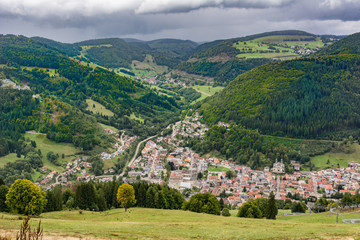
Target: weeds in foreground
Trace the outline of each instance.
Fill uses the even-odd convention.
[[[24,218],[19,230],[16,234],[16,240],[42,240],[43,234],[43,230],[41,226],[41,219],[39,222],[38,226],[33,231],[29,223],[31,218],[32,217],[28,216]],[[0,236],[0,240],[11,240],[11,237],[4,235],[6,236]]]

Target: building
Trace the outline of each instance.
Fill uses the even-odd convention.
[[[273,165],[272,172],[275,173],[285,173],[285,164],[284,166],[283,161],[281,158],[281,162],[278,162],[277,158],[276,161]]]

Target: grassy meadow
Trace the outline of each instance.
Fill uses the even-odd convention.
[[[318,36],[315,41],[294,41],[302,39],[307,37],[306,36],[288,35],[280,35],[276,36],[270,36],[259,38],[249,41],[241,41],[237,42],[232,45],[243,53],[237,55],[238,58],[284,58],[289,59],[301,56],[290,47],[305,47],[310,49],[319,48],[324,46],[324,44]],[[274,52],[261,52],[262,51],[268,51],[271,50]],[[268,48],[273,45],[274,49],[270,49]],[[278,53],[274,50],[278,50]]]
[[[46,156],[49,151],[53,151],[55,154],[59,154],[59,161],[63,161],[67,162],[72,161],[75,157],[77,150],[73,144],[65,143],[57,143],[53,141],[46,138],[46,135],[38,134],[34,134],[27,132],[24,136],[27,141],[31,141],[32,140],[36,142],[37,148],[35,149],[40,149],[43,156],[42,160],[45,166],[47,166],[49,170],[61,171],[65,170],[61,166],[57,166],[47,160]],[[0,158],[0,167],[3,167],[6,163],[10,162],[14,162],[14,161],[19,159],[23,159],[23,155],[21,158],[16,157],[15,152]],[[65,154],[65,158],[63,160],[61,157],[62,154]],[[34,177],[41,175],[35,172]]]
[[[220,86],[215,87],[207,85],[196,85],[192,87],[194,89],[207,94],[210,96],[222,90],[223,89],[225,88]]]
[[[95,114],[101,114],[105,116],[114,116],[114,113],[98,102],[95,101],[91,99],[86,99],[88,106],[86,109],[86,110],[90,111]]]
[[[69,237],[75,237],[79,239],[197,239],[356,239],[360,237],[360,229],[358,224],[346,224],[341,221],[342,217],[340,214],[339,224],[335,224],[335,215],[328,213],[294,216],[285,216],[280,214],[277,220],[255,219],[238,218],[233,216],[226,217],[175,210],[164,210],[137,208],[132,208],[127,212],[122,209],[114,209],[106,212],[70,211],[43,213],[40,218],[33,218],[31,223],[35,226],[41,218],[44,231],[45,240],[48,236],[57,236],[62,238]],[[18,228],[21,223],[18,216],[4,213],[0,215],[0,229],[7,231],[11,231]],[[344,215],[344,218],[360,218],[360,213],[356,214]]]
[[[150,55],[146,55],[145,59],[141,62],[136,60],[132,61],[132,72],[134,72],[136,76],[144,77],[148,78],[149,77],[155,77],[155,76],[163,74],[168,73],[169,70],[167,66],[162,66],[158,65],[154,62],[154,58]]]
[[[225,172],[229,170],[231,169],[225,167],[219,166],[213,167],[215,166],[209,166],[208,169],[209,172]]]
[[[326,168],[337,167],[337,163],[338,164],[342,167],[347,167],[349,162],[353,161],[358,162],[360,161],[360,145],[356,143],[353,143],[349,148],[348,153],[346,152],[329,152],[322,155],[316,156],[311,158],[311,160],[314,164],[317,167],[322,168]]]

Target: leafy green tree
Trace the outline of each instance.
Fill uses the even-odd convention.
[[[125,208],[125,212],[128,210],[126,209],[132,206],[136,203],[135,196],[135,192],[133,186],[127,183],[123,183],[118,189],[117,194],[117,200],[120,204],[120,206]]]
[[[31,215],[40,215],[42,212],[46,204],[45,193],[41,191],[39,187],[35,186],[31,181],[23,179],[17,179],[11,186],[6,197],[6,204],[11,208],[13,212],[22,214]]]
[[[233,171],[230,170],[226,171],[226,178],[231,179],[235,177],[236,175],[237,174]]]
[[[273,192],[271,192],[266,206],[265,217],[268,219],[276,219],[276,215],[278,214],[278,208],[276,203],[275,196]]]
[[[185,210],[187,210],[200,213],[205,213],[217,215],[220,215],[220,206],[219,202],[214,195],[213,195],[209,193],[197,193],[190,198],[190,200],[184,203],[183,208]]]
[[[305,213],[307,208],[306,204],[302,202],[295,202],[292,204],[291,211],[293,213]]]
[[[42,163],[41,156],[36,152],[30,152],[26,155],[25,159],[29,161],[32,167],[33,166],[34,168],[38,168],[43,166],[43,161]]]
[[[250,200],[246,202],[240,207],[240,208],[238,212],[237,217],[252,218],[262,218],[263,216],[263,215],[260,209],[257,204],[254,200]]]
[[[0,186],[2,185],[6,185],[5,184],[4,180],[0,177]]]
[[[228,208],[224,208],[222,211],[222,216],[226,216],[227,217],[231,216],[230,212]]]
[[[0,185],[0,212],[7,212],[9,211],[9,207],[8,206],[5,202],[6,200],[6,196],[9,190],[9,188],[5,185]]]

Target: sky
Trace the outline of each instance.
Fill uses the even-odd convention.
[[[70,43],[88,39],[114,37],[148,40],[163,38],[175,38],[202,42],[250,35],[270,31],[295,29],[317,34],[347,35],[360,31],[360,0],[0,0],[0,34],[13,34],[29,36],[39,36]]]

